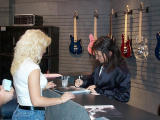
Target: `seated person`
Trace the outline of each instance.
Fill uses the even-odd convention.
[[[83,87],[88,89],[91,90],[92,93],[96,93],[107,96],[108,98],[117,100],[121,102],[128,102],[130,97],[130,74],[126,63],[124,59],[121,55],[120,51],[118,47],[113,40],[108,37],[103,37],[103,36],[94,42],[92,49],[93,55],[95,55],[96,60],[98,60],[100,64],[99,64],[98,68],[97,66],[92,74],[92,75],[75,80],[75,86],[78,87]]]
[[[1,106],[6,103],[10,101],[10,99],[11,101],[14,95],[14,91],[13,86],[10,91],[5,91],[2,85],[0,85],[0,106]]]

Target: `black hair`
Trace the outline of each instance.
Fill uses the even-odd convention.
[[[118,66],[119,67],[123,69],[124,67],[127,68],[126,62],[125,61],[121,54],[121,53],[118,46],[116,45],[115,40],[111,39],[112,38],[105,36],[101,36],[103,37],[98,38],[94,43],[92,47],[92,51],[94,55],[95,53],[95,51],[101,51],[103,56],[103,54],[105,54],[107,58],[107,60],[103,59],[105,60],[103,64],[105,68],[106,65],[107,67],[107,72],[109,72],[113,70],[114,68]],[[112,52],[112,55],[110,55],[110,52]],[[104,56],[103,57],[104,59]]]

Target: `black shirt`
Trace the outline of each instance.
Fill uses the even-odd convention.
[[[96,68],[92,74],[92,75],[85,77],[81,78],[83,79],[83,85],[80,87],[85,87],[85,88],[91,85],[96,85],[96,89],[95,87],[96,92],[102,95],[104,95],[111,99],[115,99],[121,102],[128,102],[130,97],[130,75],[128,70],[126,67],[125,71],[119,67],[117,67],[113,70],[111,72],[107,72],[107,68],[103,68],[101,73],[99,77],[99,74],[101,66],[100,66]]]

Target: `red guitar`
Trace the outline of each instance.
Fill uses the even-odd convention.
[[[95,41],[96,39],[97,41],[97,23],[98,13],[96,9],[94,12],[94,37],[91,33],[89,36],[90,42],[88,46],[88,50],[89,54],[92,54],[92,48],[93,44]]]
[[[125,31],[124,29],[125,33],[126,34],[122,34],[122,39],[121,50],[122,56],[123,56],[127,58],[131,57],[131,48],[130,43],[131,41],[127,35],[127,19],[129,11],[128,6],[127,4],[126,8],[127,6],[127,10],[125,14]]]

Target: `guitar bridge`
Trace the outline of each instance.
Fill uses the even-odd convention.
[[[127,54],[127,50],[128,52],[127,47],[124,47],[124,49],[123,53],[126,54]]]

